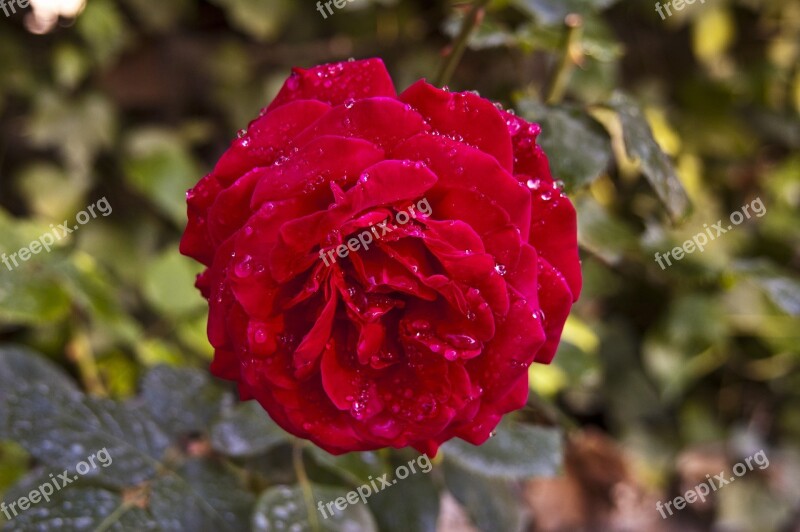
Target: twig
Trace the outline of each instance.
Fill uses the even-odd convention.
[[[470,37],[479,24],[483,10],[490,0],[475,0],[470,10],[464,19],[460,31],[453,44],[450,52],[445,58],[435,80],[435,85],[442,87],[449,82],[465,51]]]
[[[302,453],[303,449],[303,445],[299,440],[293,443],[292,454],[293,467],[303,494],[306,506],[306,510],[311,528],[314,532],[321,532],[321,530],[314,503],[314,497],[312,487],[304,466]]]
[[[563,98],[570,77],[574,67],[582,61],[583,53],[580,46],[583,22],[581,17],[576,14],[570,14],[565,19],[565,24],[567,32],[564,42],[564,46],[559,63],[546,93],[545,102],[549,105],[560,103]]]

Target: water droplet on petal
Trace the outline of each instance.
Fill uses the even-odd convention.
[[[479,343],[477,339],[473,337],[466,334],[449,334],[445,336],[446,340],[457,349],[473,349],[478,347]]]
[[[252,272],[252,259],[249,255],[245,255],[234,267],[234,272],[237,277],[244,278],[248,277]]]

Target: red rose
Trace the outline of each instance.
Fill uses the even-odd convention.
[[[485,442],[503,414],[524,406],[528,392],[528,367],[535,361],[548,363],[554,355],[565,320],[581,289],[574,208],[552,179],[545,154],[535,143],[540,127],[496,108],[492,103],[472,93],[450,93],[420,81],[398,96],[381,60],[373,59],[294,70],[273,102],[235,140],[213,170],[188,193],[189,221],[180,250],[208,266],[196,284],[210,304],[208,335],[216,351],[211,370],[216,376],[237,381],[243,399],[255,398],[284,429],[333,453],[410,446],[433,455],[441,443],[456,436],[475,444]]]

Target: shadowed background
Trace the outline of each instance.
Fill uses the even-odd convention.
[[[522,475],[492,471],[460,446],[445,446],[432,474],[412,477],[359,507],[350,518],[362,530],[495,530],[660,529],[796,530],[800,525],[800,281],[800,3],[786,1],[726,0],[695,2],[663,20],[648,0],[497,0],[489,4],[448,87],[474,91],[543,125],[541,142],[578,211],[585,286],[552,365],[531,368],[531,397],[518,422],[541,431],[517,439],[536,465]],[[401,90],[422,77],[434,79],[470,5],[443,2],[355,0],[324,20],[312,1],[268,0],[87,0],[35,2],[0,21],[0,253],[12,253],[105,196],[114,213],[88,222],[50,253],[39,253],[11,272],[0,263],[0,342],[28,348],[0,348],[0,496],[7,503],[24,493],[33,480],[76,464],[68,452],[55,452],[96,425],[31,399],[38,394],[73,401],[125,400],[128,410],[108,413],[122,428],[107,428],[121,440],[134,412],[143,412],[163,429],[168,458],[160,465],[179,473],[183,488],[142,473],[154,464],[120,461],[64,500],[76,503],[71,518],[62,505],[25,514],[25,526],[55,529],[59,518],[73,529],[93,529],[121,508],[110,529],[143,529],[170,516],[179,529],[264,529],[287,512],[309,526],[292,493],[274,490],[297,481],[287,437],[251,406],[235,407],[231,388],[207,378],[206,305],[192,285],[198,266],[176,252],[185,221],[185,191],[209,170],[234,136],[272,99],[292,67],[379,55]],[[314,484],[351,487],[413,453],[365,453],[337,459],[309,448],[306,463]],[[672,498],[763,448],[771,463],[664,521],[654,505]],[[758,198],[767,209],[664,270],[654,259],[722,219]],[[18,419],[35,419],[47,411],[73,429],[21,427]],[[164,508],[169,497],[185,501],[189,487],[200,494],[198,501]],[[84,457],[104,446],[102,438],[73,454]],[[39,378],[49,387],[45,393],[24,387]],[[556,432],[564,433],[564,446],[553,445]],[[54,364],[66,374],[47,374]]]

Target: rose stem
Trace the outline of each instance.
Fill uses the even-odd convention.
[[[88,336],[80,325],[76,323],[76,331],[73,337],[66,346],[66,352],[67,358],[77,366],[79,376],[84,387],[89,394],[101,397],[107,397],[108,395],[92,350],[91,344]]]
[[[580,64],[582,60],[582,50],[580,45],[582,33],[582,18],[576,14],[570,14],[565,19],[565,24],[567,32],[564,41],[564,45],[559,63],[546,93],[545,102],[549,105],[559,104],[562,101],[568,82],[575,65]]]
[[[293,442],[292,459],[294,469],[305,500],[306,510],[311,528],[315,532],[321,531],[317,515],[316,514],[317,510],[314,504],[314,497],[311,484],[307,475],[303,461],[303,443],[299,441]]]
[[[479,24],[483,10],[490,0],[475,0],[475,1],[463,21],[460,31],[453,44],[450,52],[445,58],[435,80],[435,85],[442,87],[449,82],[458,64],[466,49],[470,35]]]

